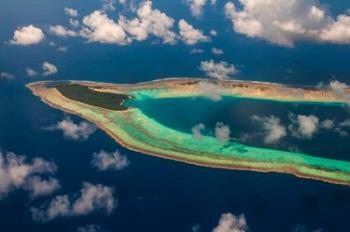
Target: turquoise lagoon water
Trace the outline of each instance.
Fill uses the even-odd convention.
[[[347,109],[339,105],[311,103],[292,103],[250,99],[246,98],[225,97],[219,101],[213,101],[204,97],[194,98],[187,97],[183,98],[150,99],[136,100],[131,100],[127,102],[128,106],[139,108],[148,116],[155,119],[162,124],[170,128],[191,134],[191,128],[200,123],[204,124],[206,128],[202,133],[213,136],[213,131],[217,122],[221,122],[229,126],[231,131],[231,139],[249,145],[263,147],[267,147],[282,150],[297,150],[309,154],[324,157],[350,161],[350,146],[347,142],[347,138],[342,137],[334,130],[319,129],[311,139],[300,139],[293,137],[289,131],[288,135],[275,144],[264,144],[264,137],[265,135],[261,123],[253,120],[252,116],[266,117],[273,116],[280,118],[282,124],[287,128],[292,123],[290,117],[291,114],[308,116],[313,115],[319,118],[320,123],[324,120],[329,119],[334,120],[336,124],[342,122],[347,119],[348,114]],[[249,135],[248,139],[245,135]]]

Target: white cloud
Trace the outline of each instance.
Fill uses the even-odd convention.
[[[299,115],[295,116],[294,114],[290,114],[289,118],[292,122],[293,123],[289,125],[289,129],[292,133],[292,135],[296,137],[301,139],[302,138],[311,139],[313,136],[318,130],[319,123],[319,119],[316,116],[312,115],[307,115],[309,116],[303,115]]]
[[[43,69],[42,75],[46,76],[51,75],[52,75],[58,72],[58,70],[56,66],[48,62],[44,62],[42,65],[42,71]],[[39,75],[39,74],[40,73],[33,69],[28,67],[27,69],[26,67],[26,73],[28,77],[33,77]]]
[[[119,24],[131,35],[131,38],[140,41],[147,39],[150,34],[160,38],[163,40],[163,43],[171,44],[175,43],[176,39],[176,34],[170,30],[172,29],[174,23],[174,19],[168,16],[164,13],[158,10],[152,8],[152,1],[146,1],[142,2],[137,10],[137,15],[134,19],[128,20],[125,17],[121,16],[119,20]]]
[[[92,212],[97,209],[102,209],[108,214],[112,212],[116,205],[116,202],[113,196],[113,189],[109,187],[98,184],[94,185],[90,183],[84,183],[81,191],[81,195],[72,205],[72,212],[76,215],[86,215]]]
[[[45,37],[45,36],[41,29],[36,27],[32,25],[28,25],[17,29],[14,33],[13,38],[10,42],[11,44],[22,45],[28,45],[37,44],[42,41]]]
[[[201,139],[202,137],[202,132],[205,128],[205,125],[201,123],[199,124],[198,124],[193,127],[192,127],[191,131],[192,129],[192,137],[197,140]]]
[[[213,230],[212,232],[247,232],[248,230],[248,226],[244,215],[236,216],[230,213],[225,213],[220,216],[219,224]]]
[[[47,129],[52,130],[62,130],[64,137],[68,139],[75,140],[84,140],[88,139],[90,135],[94,133],[96,131],[96,127],[93,125],[84,121],[77,124],[72,121],[70,117],[67,117],[61,121],[57,122],[57,124],[53,126],[48,127]]]
[[[268,117],[260,117],[255,115],[251,118],[255,121],[261,123],[261,125],[264,131],[264,143],[269,144],[278,142],[281,139],[287,135],[287,132],[286,127],[281,124],[280,119],[272,115]]]
[[[180,32],[179,30],[179,34],[180,34],[182,40],[188,45],[193,45],[199,42],[204,42],[209,41],[209,38],[203,34],[203,32],[197,29],[193,28],[193,26],[189,24],[183,19],[181,19],[178,24]]]
[[[210,33],[209,31],[210,35],[215,36],[217,36],[218,32],[217,34],[217,31],[212,29],[211,31],[210,29]]]
[[[44,182],[41,178],[41,174],[47,175],[51,175],[55,173],[57,169],[55,164],[47,161],[40,158],[36,158],[31,161],[33,162],[26,162],[25,156],[19,156],[15,154],[10,152],[6,154],[6,155],[0,152],[0,197],[4,197],[10,192],[16,189],[23,189],[27,191],[31,192],[32,196],[35,197],[43,195],[48,195],[52,193],[59,188],[59,184],[57,180],[51,177],[48,181],[54,181],[56,185],[51,188],[42,189],[39,185]],[[37,182],[41,179],[41,183]]]
[[[334,43],[341,44],[349,44],[350,42],[350,15],[338,15],[336,20],[331,23],[324,28],[321,33],[320,38],[321,36],[321,41]]]
[[[341,137],[346,137],[350,134],[345,130],[349,128],[350,128],[350,119],[348,119],[344,120],[345,121],[339,123],[334,129],[334,131],[338,133]]]
[[[56,66],[48,62],[44,62],[42,66],[43,71],[43,75],[45,76],[52,75],[58,72],[58,70]]]
[[[102,4],[102,10],[105,11],[114,11],[115,9],[116,0],[101,0]],[[120,0],[119,1],[120,3]]]
[[[77,35],[76,31],[70,30],[61,25],[54,25],[56,26],[51,26],[50,25],[49,30],[51,33],[61,37],[70,37],[68,36],[73,37]]]
[[[216,126],[215,127],[215,136],[219,141],[224,142],[228,142],[230,138],[230,128],[226,125],[225,125],[221,122],[217,122]]]
[[[350,129],[350,119],[346,119],[346,120],[340,123],[339,124],[340,127],[349,127]]]
[[[202,49],[194,48],[189,52],[192,54],[200,54],[204,52]]]
[[[215,84],[210,82],[204,81],[200,81],[198,85],[199,93],[200,96],[203,96],[208,98],[214,101],[218,101],[222,99],[222,96],[220,95],[220,91],[218,86]]]
[[[67,15],[71,17],[77,17],[78,15],[78,11],[75,9],[66,7],[64,10],[66,14]]]
[[[186,4],[189,6],[191,13],[193,16],[198,18],[202,16],[203,14],[203,9],[206,3],[206,0],[186,0]]]
[[[327,119],[323,121],[320,123],[320,128],[329,130],[332,129],[333,129],[334,125],[335,125],[334,120]]]
[[[108,232],[108,230],[100,226],[101,225],[89,224],[91,225],[81,226],[77,228],[77,232]]]
[[[328,88],[340,99],[349,105],[350,105],[350,87],[346,84],[336,80],[329,82]]]
[[[101,152],[95,153],[93,154],[93,158],[91,164],[98,169],[103,171],[109,169],[117,170],[121,170],[128,166],[129,165],[129,161],[127,157],[127,156],[122,155],[118,152],[120,151],[111,152],[107,152],[103,150],[99,151]]]
[[[328,14],[326,9],[316,0],[300,0],[296,1],[284,0],[272,0],[268,1],[260,0],[238,0],[243,8],[239,10],[233,2],[228,2],[225,6],[225,14],[232,22],[234,30],[249,37],[263,39],[282,46],[293,47],[296,41],[301,40],[346,44],[350,43],[350,15],[339,15],[335,18]]]
[[[224,53],[225,52],[221,49],[214,47],[211,49],[211,52],[215,55],[223,55]]]
[[[31,77],[36,76],[39,74],[38,72],[31,68],[26,68],[26,72],[27,76]]]
[[[112,44],[125,45],[130,44],[133,40],[142,41],[147,39],[151,35],[162,39],[163,43],[172,44],[176,42],[177,36],[172,30],[175,20],[159,10],[152,7],[152,1],[142,1],[135,9],[136,17],[128,19],[120,13],[118,21],[115,21],[106,14],[106,11],[113,10],[109,7],[114,6],[115,1],[107,0],[103,2],[103,9],[95,11],[83,18],[81,29],[77,30],[71,30],[59,25],[49,27],[50,32],[61,37],[78,36],[85,38],[90,42],[95,42]],[[71,18],[69,19],[70,25],[76,28],[80,25],[79,21]],[[123,4],[123,0],[119,2]],[[134,4],[133,1],[130,3]]]
[[[38,176],[34,176],[34,177],[28,179],[28,180],[24,187],[26,190],[31,192],[31,196],[34,198],[41,196],[45,196],[50,195],[61,187],[61,186],[56,178],[52,178],[52,177],[46,180]]]
[[[70,200],[68,195],[60,195],[51,200],[47,206],[43,206],[39,208],[31,208],[32,216],[35,221],[45,222],[50,221],[56,218],[61,217],[68,217],[86,215],[93,213],[95,211],[103,211],[108,214],[110,214],[116,206],[117,201],[113,196],[113,189],[109,187],[98,184],[95,185],[90,183],[83,183],[83,187],[80,192],[80,196],[73,201]]]
[[[94,42],[106,43],[124,45],[128,43],[127,36],[123,28],[111,19],[104,13],[97,10],[89,15],[84,17],[83,22],[85,26],[82,31],[81,35],[89,40],[89,41]]]
[[[12,74],[7,72],[1,72],[0,75],[0,79],[11,80],[12,80],[16,77]]]
[[[216,63],[212,60],[208,60],[210,61],[202,61],[200,65],[200,70],[206,73],[207,76],[216,79],[221,80],[228,79],[231,77],[232,77],[238,73],[238,71],[234,65],[232,64],[227,64],[229,63],[223,61]]]
[[[69,19],[69,23],[72,27],[76,28],[79,27],[80,23],[79,21],[71,18]]]

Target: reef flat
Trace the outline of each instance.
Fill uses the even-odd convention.
[[[264,172],[275,172],[292,174],[299,177],[313,179],[336,184],[350,185],[350,162],[314,156],[301,153],[276,150],[245,145],[232,141],[224,143],[211,136],[204,136],[199,140],[193,139],[192,135],[169,128],[144,114],[139,108],[127,107],[122,105],[124,101],[130,98],[140,99],[153,98],[152,99],[208,96],[213,93],[222,96],[241,97],[266,100],[305,103],[332,104],[342,104],[343,98],[330,90],[326,89],[306,88],[267,83],[240,81],[211,81],[199,79],[181,78],[183,79],[167,79],[135,84],[116,84],[79,81],[64,82],[65,87],[74,92],[74,87],[94,94],[93,103],[89,102],[91,96],[73,98],[60,90],[59,83],[49,82],[38,82],[27,85],[35,95],[51,106],[82,117],[94,123],[122,145],[132,150],[155,156],[202,166],[240,170],[248,170]],[[112,101],[104,105],[105,94],[111,94]]]

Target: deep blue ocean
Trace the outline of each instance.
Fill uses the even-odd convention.
[[[63,39],[47,34],[45,43],[33,46],[13,46],[6,44],[17,27],[32,23],[46,29],[51,24],[68,24],[63,9],[68,6],[78,9],[81,17],[102,6],[99,0],[0,0],[0,71],[10,72],[16,76],[12,81],[0,80],[0,150],[24,155],[28,158],[41,157],[56,163],[58,167],[57,177],[63,187],[55,194],[73,194],[78,192],[83,182],[99,183],[114,187],[118,205],[111,215],[96,213],[86,216],[56,219],[48,223],[39,223],[32,220],[29,208],[49,201],[52,197],[44,197],[33,200],[22,190],[14,191],[0,201],[0,232],[25,231],[29,232],[50,231],[75,231],[77,227],[96,223],[111,231],[126,232],[140,231],[165,232],[188,232],[195,225],[200,225],[200,231],[211,231],[217,224],[222,213],[244,214],[251,232],[283,232],[305,231],[350,232],[350,188],[342,186],[297,178],[290,175],[220,170],[194,166],[148,156],[125,149],[100,130],[95,133],[86,141],[73,141],[65,139],[60,131],[50,131],[43,129],[63,119],[66,114],[43,103],[24,87],[27,83],[44,79],[64,80],[71,79],[123,83],[133,83],[167,77],[200,77],[204,74],[197,69],[201,61],[211,59],[222,60],[235,64],[239,68],[238,79],[274,82],[303,85],[315,85],[335,78],[340,81],[350,83],[349,46],[299,42],[294,49],[279,47],[260,40],[246,38],[233,32],[230,24],[221,11],[225,1],[218,1],[216,9],[208,8],[204,19],[196,20],[189,15],[187,7],[179,1],[154,1],[153,5],[176,19],[184,18],[207,33],[213,28],[220,34],[210,42],[193,46],[204,50],[203,54],[189,54],[192,48],[181,43],[174,45],[164,45],[151,38],[143,42],[136,42],[127,46],[87,43],[78,38]],[[333,118],[339,121],[349,118],[349,109],[333,106],[299,105],[226,99],[216,103],[202,99],[164,100],[144,103],[142,110],[168,126],[189,132],[193,124],[202,123],[213,127],[218,120],[230,125],[234,137],[255,128],[248,117],[254,114],[261,116],[277,115],[286,123],[289,111],[296,114],[316,114],[320,119]],[[321,132],[311,140],[301,142],[289,137],[282,143],[271,147],[284,150],[296,144],[300,150],[306,153],[350,161],[350,148],[349,137],[342,138],[333,133]],[[130,159],[130,166],[120,171],[98,171],[90,166],[92,154],[102,149],[109,151],[118,150]],[[27,77],[24,71],[28,66],[39,70],[44,61],[54,63],[59,71],[53,77]],[[348,0],[323,1],[334,14],[343,13],[350,5]],[[226,51],[220,58],[211,56],[210,49],[215,46]],[[49,40],[69,49],[65,52],[58,52],[57,48],[49,45]],[[81,118],[70,116],[76,123],[81,122]],[[265,146],[262,141],[256,140],[254,145]],[[117,18],[117,13],[112,13],[111,17]]]

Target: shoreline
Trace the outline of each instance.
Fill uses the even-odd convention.
[[[179,162],[200,166],[212,168],[217,168],[229,170],[244,170],[261,172],[268,173],[272,172],[277,173],[291,174],[297,177],[322,181],[328,183],[345,185],[350,186],[350,182],[336,179],[332,178],[323,177],[319,176],[309,175],[302,173],[292,166],[289,167],[285,165],[282,167],[272,167],[268,168],[258,167],[254,167],[254,161],[256,165],[258,163],[265,164],[265,162],[257,161],[243,160],[235,159],[235,162],[251,162],[253,166],[249,166],[239,165],[232,163],[230,165],[213,161],[212,163],[208,162],[204,162],[199,160],[188,159],[181,157],[159,152],[150,151],[136,146],[131,143],[128,143],[109,129],[102,123],[97,120],[88,116],[63,107],[50,101],[43,96],[38,93],[35,87],[44,82],[35,82],[27,85],[27,87],[31,89],[34,95],[38,96],[41,100],[52,107],[78,116],[90,121],[98,126],[102,130],[105,132],[117,142],[123,146],[131,150],[152,156],[172,160]],[[76,102],[80,105],[85,103]],[[91,83],[97,83],[95,82],[88,82]],[[99,82],[98,85],[102,85]],[[226,162],[229,161],[227,158]]]

